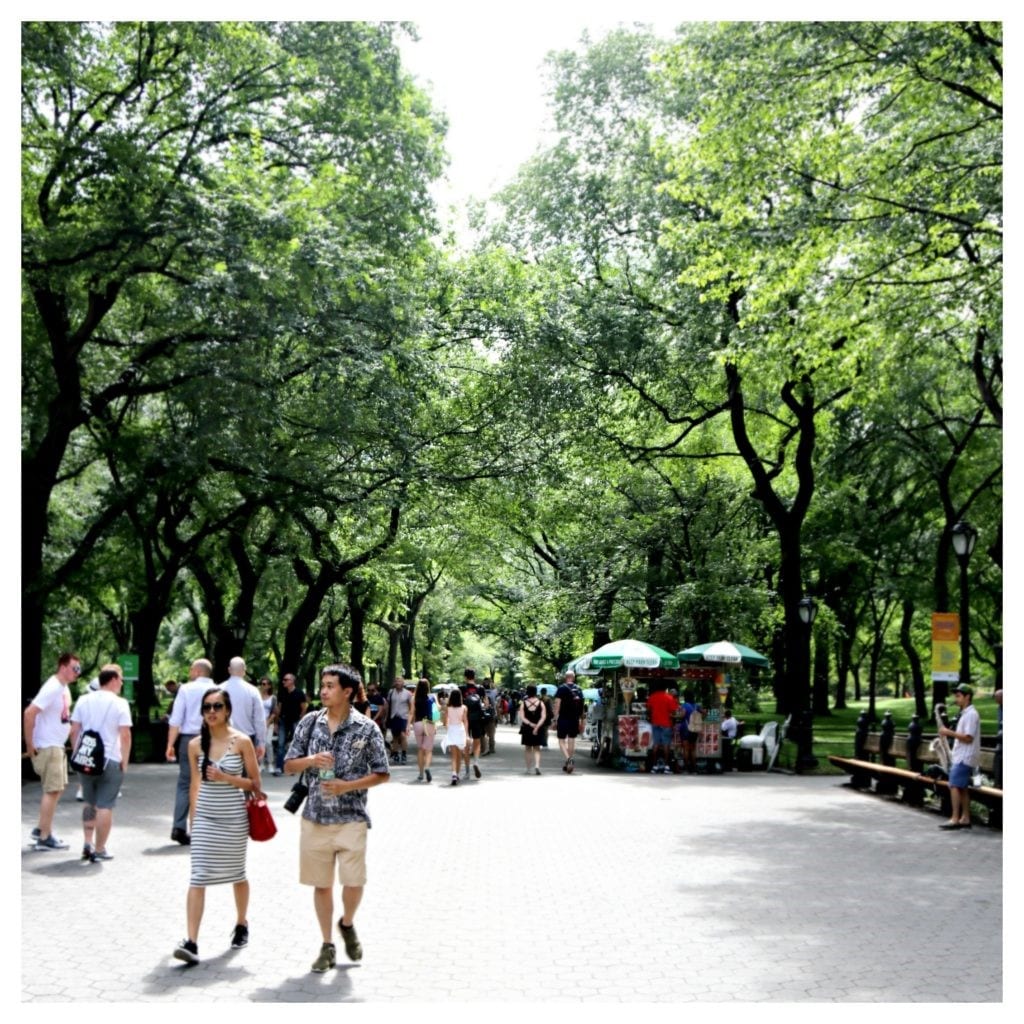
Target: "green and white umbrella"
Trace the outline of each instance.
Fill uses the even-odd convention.
[[[589,659],[590,655],[589,652],[566,663],[562,668],[561,673],[563,677],[569,670],[578,676],[597,676],[600,672],[600,668],[583,667],[582,664],[585,659]]]
[[[678,660],[685,662],[715,662],[727,664],[740,664],[759,667],[768,667],[770,663],[766,657],[747,646],[726,641],[716,641],[697,645],[677,653]]]
[[[608,643],[577,660],[578,667],[576,671],[588,671],[592,669],[643,668],[678,668],[679,664],[677,657],[652,644],[633,639],[622,639]]]

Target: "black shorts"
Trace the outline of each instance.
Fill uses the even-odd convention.
[[[485,720],[481,718],[469,720],[468,732],[470,737],[475,740],[482,739],[485,734]]]
[[[579,719],[566,719],[558,718],[556,725],[556,734],[558,739],[575,738],[579,735]]]

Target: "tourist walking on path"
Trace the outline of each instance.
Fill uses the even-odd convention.
[[[574,769],[575,740],[583,729],[584,711],[584,701],[582,692],[575,680],[575,673],[570,670],[565,675],[563,683],[558,687],[555,694],[553,712],[556,722],[556,733],[564,760],[563,771],[571,774]]]
[[[481,777],[481,771],[478,763],[481,749],[481,742],[484,736],[486,719],[484,703],[475,678],[475,669],[466,669],[464,673],[465,691],[463,702],[465,707],[468,735],[465,753],[466,762],[464,768],[465,777],[469,778],[470,764],[477,779]]]
[[[183,845],[189,844],[188,822],[190,797],[192,782],[191,766],[188,754],[188,745],[200,732],[203,718],[201,707],[206,691],[215,686],[212,677],[213,666],[208,659],[198,659],[190,666],[189,681],[180,687],[176,695],[169,720],[166,760],[170,762],[178,761],[179,769],[175,800],[171,839]]]
[[[483,697],[485,718],[484,723],[484,735],[481,745],[481,756],[493,755],[496,751],[496,729],[499,715],[498,694],[492,677],[488,677],[484,682]]]
[[[99,672],[97,691],[87,691],[76,703],[71,718],[71,749],[75,750],[82,732],[93,731],[99,734],[103,744],[104,766],[98,775],[80,775],[83,802],[82,817],[84,840],[82,860],[93,862],[113,860],[107,848],[107,843],[112,827],[113,809],[117,800],[130,757],[132,742],[131,733],[132,723],[130,705],[120,695],[123,685],[122,668],[116,664],[107,664]]]
[[[537,695],[537,687],[532,684],[526,687],[526,695],[520,710],[521,723],[520,728],[521,743],[524,748],[527,774],[541,775],[540,764],[542,745],[542,732],[546,717],[545,707]]]
[[[465,748],[467,743],[468,729],[467,715],[460,689],[453,688],[449,693],[445,714],[446,732],[443,748],[447,750],[451,758],[451,786],[458,785],[462,761],[465,755]]]
[[[267,724],[262,695],[256,687],[245,679],[246,663],[241,657],[233,657],[229,664],[229,678],[220,685],[229,694],[233,708],[232,715],[232,727],[248,735],[254,746],[258,760],[262,760],[267,744]]]
[[[306,713],[308,706],[307,696],[304,691],[296,686],[296,676],[292,673],[286,673],[282,678],[282,689],[278,696],[278,742],[274,774],[279,777],[283,771],[283,763],[297,724]]]
[[[412,694],[406,689],[404,677],[396,675],[392,689],[388,692],[386,700],[388,711],[388,726],[391,732],[391,750],[392,760],[396,763],[407,764],[408,735],[412,710]]]
[[[232,709],[230,696],[225,688],[213,687],[205,692],[201,706],[202,722],[200,735],[190,741],[187,753],[191,768],[189,819],[191,839],[191,873],[186,905],[187,915],[187,936],[174,951],[173,956],[190,964],[198,964],[198,933],[204,909],[206,886],[232,883],[237,920],[230,940],[232,949],[247,946],[249,937],[247,915],[250,892],[246,874],[246,856],[248,840],[248,817],[245,804],[247,791],[255,798],[262,796],[259,766],[254,746],[248,735],[229,726]]]
[[[335,871],[341,884],[343,912],[337,923],[349,959],[356,962],[364,955],[353,921],[365,888],[367,832],[371,824],[366,808],[369,788],[389,781],[389,758],[382,734],[374,723],[351,706],[361,680],[358,672],[349,665],[328,665],[321,671],[321,710],[306,715],[297,727],[285,761],[287,774],[304,773],[309,789],[302,814],[300,838],[300,883],[314,887],[314,906],[322,937],[321,951],[310,969],[319,974],[335,966],[336,952],[332,937],[334,903],[333,890]]]
[[[41,778],[42,790],[38,823],[32,834],[35,850],[67,849],[69,845],[52,834],[52,824],[58,801],[69,781],[65,748],[70,729],[70,700],[68,686],[81,675],[81,661],[75,653],[65,652],[59,656],[56,673],[46,680],[23,714],[23,727],[25,747],[35,772]]]
[[[414,699],[414,734],[417,746],[418,781],[432,782],[430,767],[436,730],[434,719],[435,701],[429,691],[429,683],[427,679],[420,679],[417,684]]]
[[[276,730],[278,721],[278,701],[273,692],[273,684],[269,677],[265,676],[261,678],[259,687],[264,711],[266,727],[266,744],[261,761],[261,767],[267,770],[271,770],[273,766]]]

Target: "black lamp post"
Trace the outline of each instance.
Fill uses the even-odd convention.
[[[978,531],[967,521],[961,520],[952,529],[952,543],[960,568],[960,602],[959,606],[960,620],[961,660],[960,678],[963,683],[970,684],[969,597],[969,591],[967,567],[977,541]]]
[[[798,747],[796,767],[797,771],[818,766],[818,762],[813,753],[813,713],[808,707],[798,709],[799,720],[797,729]],[[818,609],[816,602],[809,596],[801,599],[798,605],[798,613],[806,631],[802,647],[803,654],[800,671],[804,674],[808,684],[807,692],[810,693],[810,634]]]

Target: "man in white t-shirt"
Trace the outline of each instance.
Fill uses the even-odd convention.
[[[67,849],[69,845],[52,834],[52,823],[58,801],[67,784],[68,774],[65,749],[70,727],[70,701],[68,686],[80,676],[82,669],[80,659],[72,651],[60,654],[56,673],[45,682],[24,712],[23,723],[25,748],[42,783],[42,795],[37,829],[33,829],[32,836],[35,850]]]
[[[969,789],[971,778],[979,763],[981,738],[980,716],[973,704],[973,690],[968,684],[961,684],[953,690],[953,696],[960,710],[955,730],[943,725],[939,730],[939,736],[954,738],[949,777],[952,813],[950,821],[939,827],[944,830],[957,830],[971,827]]]
[[[77,701],[71,717],[71,745],[74,750],[82,733],[93,729],[102,738],[104,754],[104,770],[96,776],[81,775],[83,800],[82,816],[84,839],[82,859],[94,863],[113,859],[106,846],[112,825],[113,808],[119,794],[131,752],[131,714],[129,704],[120,694],[123,684],[122,668],[115,664],[107,664],[99,672],[97,690],[88,692]]]

